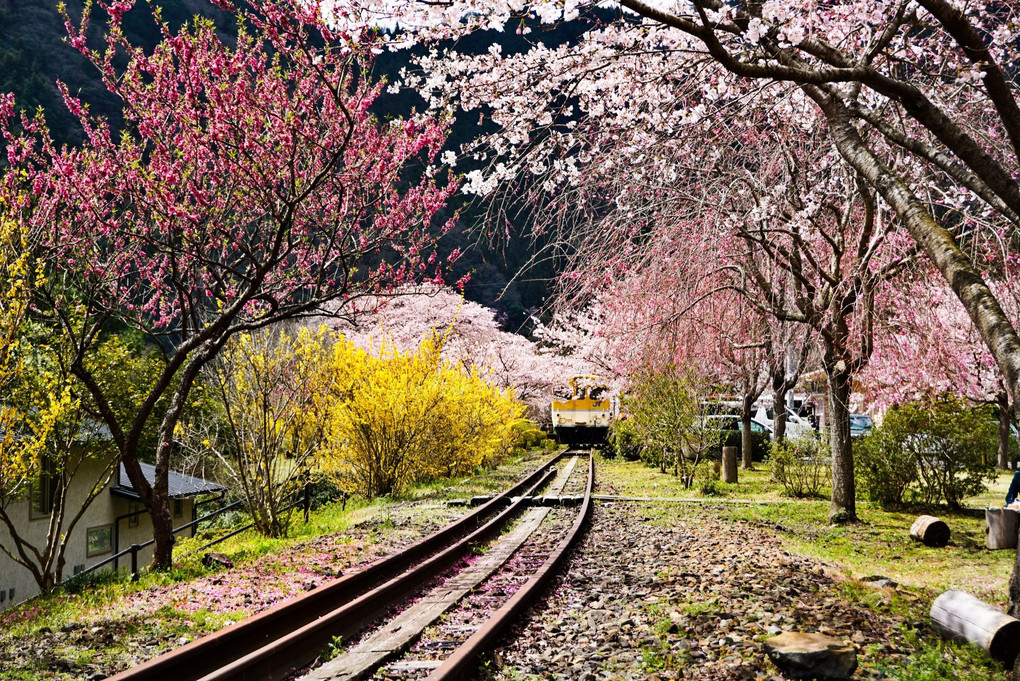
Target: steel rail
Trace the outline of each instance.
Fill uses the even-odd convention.
[[[507,507],[495,518],[507,518],[507,510],[519,510],[527,491],[536,489],[554,473],[553,467],[564,454],[560,454],[533,471],[512,487],[451,524],[401,551],[383,558],[357,571],[345,575],[324,586],[261,612],[234,625],[227,627],[110,677],[108,681],[195,681],[215,673],[262,650],[264,655],[271,651],[284,649],[275,644],[292,633],[322,621],[356,601],[363,616],[372,609],[365,605],[365,596],[375,592],[406,571],[410,565],[432,555],[426,563],[437,566],[436,556],[449,554],[441,549],[453,543],[465,552],[472,548],[463,544],[480,531],[467,534],[502,507]],[[245,679],[273,679],[279,670],[255,671],[256,665],[250,665],[246,673],[232,678]],[[325,637],[315,652],[320,652],[336,635],[347,636],[351,634],[322,631],[318,638]],[[283,666],[290,671],[295,665],[289,662]],[[492,520],[481,528],[491,528]],[[452,565],[460,556],[449,561]]]
[[[503,529],[530,501],[528,497],[553,477],[555,470],[549,470],[525,494],[514,499],[508,507],[476,531],[392,579],[357,598],[302,626],[294,628],[271,642],[201,677],[200,681],[244,681],[282,678],[315,661],[334,639],[346,640],[359,634],[392,607],[397,605],[420,590],[426,583],[454,565],[476,546],[499,534]]]
[[[545,562],[524,585],[471,636],[448,657],[427,677],[426,681],[450,681],[473,678],[480,656],[493,648],[500,637],[544,591],[569,556],[571,550],[581,538],[590,520],[592,509],[592,496],[594,481],[594,459],[589,453],[589,473],[583,503],[576,519],[568,533],[560,542]]]

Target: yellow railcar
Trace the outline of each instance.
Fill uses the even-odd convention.
[[[597,376],[579,375],[571,378],[568,382],[569,389],[565,391],[555,390],[551,406],[552,425],[559,441],[572,446],[590,446],[603,443],[606,439],[611,421],[616,415],[616,401],[610,396],[610,392],[605,380]]]

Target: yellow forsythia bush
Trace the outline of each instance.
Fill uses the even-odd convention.
[[[513,443],[512,423],[523,414],[523,407],[510,392],[501,391],[488,384],[477,371],[443,361],[441,335],[432,334],[414,351],[404,353],[385,343],[377,356],[366,352],[338,336],[320,380],[323,388],[318,397],[329,410],[325,443],[318,458],[321,467],[345,491],[370,497],[400,492],[416,481],[465,474],[480,465],[493,464],[506,455]]]

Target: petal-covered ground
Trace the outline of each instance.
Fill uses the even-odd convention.
[[[927,623],[926,610],[933,593],[914,586],[875,586],[846,578],[840,567],[791,552],[783,529],[771,521],[743,519],[719,504],[660,501],[645,502],[602,501],[597,504],[593,524],[570,561],[570,566],[480,673],[500,681],[540,679],[720,679],[776,681],[784,678],[762,652],[762,640],[783,631],[821,632],[847,640],[858,650],[858,679],[896,678],[903,681],[1002,678],[1002,671],[972,648],[942,645]],[[438,498],[479,494],[486,488],[505,487],[523,472],[520,466],[485,478],[482,488],[436,490],[429,500],[374,506],[346,529],[290,544],[279,552],[236,557],[236,568],[212,568],[191,578],[137,589],[117,584],[113,599],[84,592],[31,603],[0,616],[0,679],[100,679],[304,592],[411,543],[467,511],[435,502]],[[447,641],[471,632],[462,614],[506,586],[494,582],[429,632],[424,643],[445,650]],[[618,479],[603,475],[598,491],[614,495]],[[383,670],[379,678],[407,678]]]
[[[464,509],[452,509],[432,503],[405,503],[386,508],[384,517],[367,520],[337,534],[326,535],[310,541],[290,545],[286,550],[241,561],[234,568],[213,570],[199,577],[128,593],[112,602],[91,606],[84,595],[71,594],[66,597],[71,605],[48,619],[52,623],[18,637],[6,633],[14,623],[36,617],[38,608],[22,608],[0,617],[0,678],[77,679],[100,679],[298,595],[325,582],[396,551],[430,533],[464,513]],[[73,621],[64,615],[73,611]]]

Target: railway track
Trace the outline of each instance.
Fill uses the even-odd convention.
[[[305,674],[307,681],[365,678],[391,657],[409,648],[424,629],[506,562],[551,512],[551,507],[560,497],[580,503],[576,519],[545,561],[519,589],[444,662],[429,661],[430,679],[466,678],[478,657],[544,588],[564,559],[589,518],[594,471],[590,455],[584,495],[562,496],[579,456],[558,455],[509,489],[443,529],[405,549],[331,583],[112,677],[110,681],[245,681],[299,678],[301,671],[322,660],[324,652],[339,641],[362,639],[362,645]],[[400,606],[405,612],[372,632],[364,633]],[[519,517],[517,524],[507,535],[499,536]],[[421,598],[420,593],[430,586],[434,589]]]

